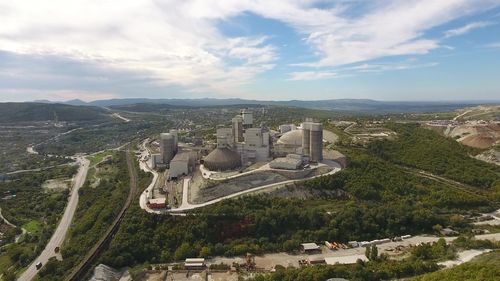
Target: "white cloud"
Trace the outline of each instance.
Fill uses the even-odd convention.
[[[475,29],[486,27],[493,24],[492,22],[487,22],[481,21],[479,22],[473,22],[459,28],[453,29],[448,30],[444,33],[446,38],[448,38],[462,35],[467,33]]]
[[[293,72],[289,74],[290,76],[289,80],[299,81],[310,80],[315,80],[326,79],[335,78],[337,77],[337,73],[333,72],[323,71],[303,71],[299,72]]]
[[[139,72],[161,83],[178,85],[197,91],[238,94],[242,86],[252,82],[256,76],[274,68],[279,54],[279,49],[269,43],[267,30],[252,30],[252,34],[262,34],[258,36],[236,37],[225,36],[218,28],[220,23],[231,23],[231,18],[248,12],[284,23],[298,32],[319,58],[315,61],[301,62],[303,66],[321,67],[342,65],[362,62],[388,56],[424,54],[441,47],[439,40],[423,37],[427,30],[458,18],[487,10],[500,5],[500,0],[385,0],[371,1],[353,15],[351,1],[299,0],[163,0],[52,0],[48,1],[30,0],[12,1],[3,1],[0,5],[0,13],[2,20],[0,27],[0,50],[31,55],[54,55],[122,70]],[[292,78],[321,79],[334,76],[334,72],[322,71],[295,72]],[[317,3],[323,3],[322,8],[317,8]]]
[[[2,4],[4,8],[0,28],[0,50],[31,55],[52,55],[65,57],[85,62],[98,63],[107,67],[145,73],[158,81],[216,92],[223,91],[231,92],[237,90],[238,85],[246,83],[259,73],[271,69],[276,58],[275,48],[266,43],[266,37],[225,38],[215,27],[217,21],[231,13],[221,1],[218,5],[197,6],[204,1],[175,1],[127,0],[120,1],[102,0],[53,0],[46,2],[21,0]]]
[[[414,60],[409,60],[407,61],[398,63],[388,64],[363,64],[354,66],[349,68],[349,69],[361,72],[370,73],[368,72],[376,73],[390,71],[404,70],[413,69],[424,68],[436,66],[439,64],[436,62],[422,63],[418,63]]]
[[[382,1],[372,10],[354,19],[347,16],[338,18],[323,28],[311,31],[307,41],[317,48],[322,57],[318,62],[305,64],[311,66],[331,66],[355,63],[388,56],[401,55],[425,54],[441,46],[437,39],[427,39],[423,38],[424,33],[430,29],[457,18],[490,8],[493,4],[498,5],[500,1],[439,0],[441,1],[428,0],[414,1]]]

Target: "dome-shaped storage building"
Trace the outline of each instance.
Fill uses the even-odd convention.
[[[293,130],[285,133],[277,140],[277,143],[280,144],[291,146],[302,146],[302,130]]]
[[[284,157],[288,154],[302,154],[302,130],[293,130],[285,133],[279,138],[274,146],[274,156]]]
[[[237,168],[241,166],[241,159],[240,155],[236,152],[227,148],[216,148],[204,158],[204,167],[212,171],[219,171],[232,170]]]

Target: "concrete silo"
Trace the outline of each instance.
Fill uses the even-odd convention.
[[[163,163],[166,164],[170,163],[170,160],[174,157],[175,151],[175,138],[172,134],[168,133],[164,133],[160,134],[160,151]]]
[[[174,150],[176,154],[178,150],[178,131],[175,129],[170,129],[169,132],[174,138]]]
[[[306,122],[302,123],[302,154],[307,156],[310,155],[310,139],[311,127],[309,122]]]
[[[234,139],[235,143],[242,142],[244,141],[243,134],[243,117],[239,115],[236,115],[232,120],[232,126]]]
[[[310,146],[309,150],[310,160],[313,161],[319,162],[323,160],[322,154],[323,150],[323,128],[321,123],[310,123]]]

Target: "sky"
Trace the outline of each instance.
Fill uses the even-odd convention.
[[[423,100],[500,100],[500,0],[237,0],[49,0],[0,0],[0,101],[25,101],[45,99],[56,101],[79,99],[86,101],[115,98],[240,98],[266,100],[309,100],[359,98],[408,101]]]

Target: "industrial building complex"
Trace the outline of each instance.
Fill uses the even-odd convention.
[[[150,141],[152,148],[160,153],[149,154],[149,167],[159,172],[160,179],[147,195],[147,204],[150,208],[157,209],[167,208],[171,205],[178,206],[182,204],[185,209],[190,206],[189,200],[199,202],[205,202],[263,186],[273,186],[283,182],[294,181],[317,176],[332,171],[331,162],[323,164],[323,124],[307,118],[300,125],[290,124],[282,124],[274,131],[264,125],[255,125],[253,113],[250,109],[244,109],[231,119],[229,125],[220,125],[215,128],[214,141],[208,140],[203,144],[199,142],[187,144],[178,140],[180,136],[182,140],[182,130],[171,129],[168,133],[161,133],[157,141]],[[329,153],[341,161],[334,160],[340,168],[345,166],[345,161],[340,153]],[[219,185],[209,184],[210,189],[203,189],[206,180],[227,180]],[[311,172],[320,167],[324,167],[316,172]],[[195,186],[192,192],[190,186]]]

